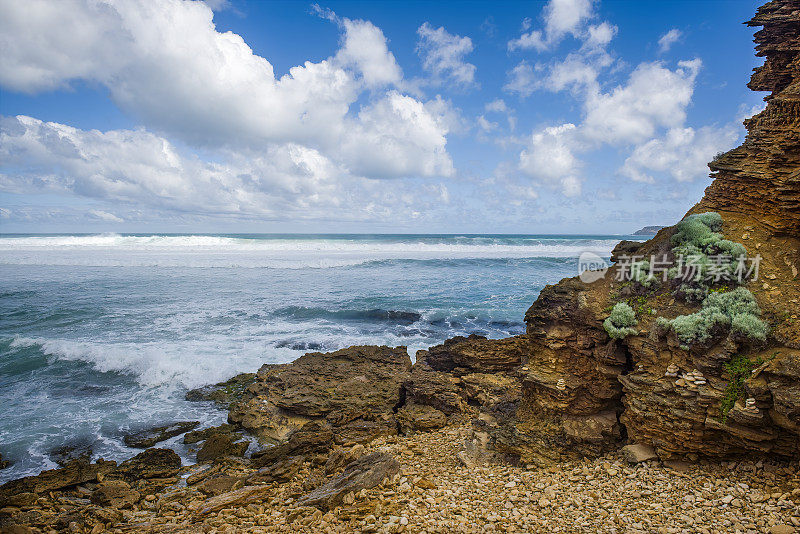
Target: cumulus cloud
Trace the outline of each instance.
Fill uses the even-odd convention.
[[[527,175],[550,184],[559,184],[564,194],[568,196],[574,196],[580,193],[580,182],[576,176],[580,165],[573,152],[575,142],[576,126],[570,122],[557,127],[548,127],[539,132],[532,133],[526,148],[520,153],[519,162],[519,168]]]
[[[659,53],[665,53],[671,48],[673,44],[677,43],[682,37],[682,33],[680,30],[673,28],[660,37],[658,41],[659,49]]]
[[[328,59],[292,67],[287,74],[276,78],[270,61],[255,54],[238,34],[216,31],[212,11],[205,3],[176,0],[110,0],[104,3],[75,0],[52,2],[33,0],[24,3],[4,2],[0,5],[0,19],[4,60],[0,65],[0,83],[11,89],[33,93],[69,85],[74,80],[85,80],[106,85],[113,100],[124,110],[143,121],[145,125],[196,146],[242,150],[267,150],[271,145],[298,144],[317,151],[356,172],[364,168],[362,157],[340,147],[362,143],[370,147],[379,136],[419,158],[405,162],[383,150],[382,177],[451,172],[452,164],[442,142],[447,130],[440,129],[433,135],[428,128],[442,123],[419,101],[415,113],[403,113],[391,89],[401,81],[402,73],[380,29],[365,20],[336,19],[343,31],[341,49]],[[365,89],[375,94],[362,113],[352,113]],[[435,144],[424,147],[419,140],[432,140]],[[365,137],[353,140],[354,131]],[[394,112],[370,112],[378,108]],[[379,125],[379,119],[393,122]]]
[[[523,60],[508,72],[508,82],[504,85],[503,89],[510,93],[516,93],[524,98],[530,96],[536,90],[539,81],[536,76],[532,66]]]
[[[708,175],[707,163],[718,153],[731,147],[738,138],[738,131],[730,125],[722,128],[704,127],[696,130],[690,127],[669,129],[663,137],[652,139],[636,147],[620,170],[621,174],[635,181],[650,183],[656,182],[652,172],[668,174],[679,182],[688,182]]]
[[[470,38],[451,34],[442,27],[435,29],[426,21],[418,28],[417,33],[419,37],[416,48],[425,70],[432,74],[435,83],[440,83],[447,80],[463,85],[471,85],[475,83],[476,66],[465,61],[465,56],[472,52],[473,46]]]
[[[677,69],[672,70],[659,63],[643,63],[634,70],[625,84],[617,86],[609,92],[592,94],[588,96],[585,103],[586,115],[583,127],[587,137],[595,140],[610,143],[623,142],[641,142],[654,135],[658,127],[675,127],[680,125],[686,120],[686,109],[691,100],[694,88],[694,82],[701,65],[699,58],[689,61],[680,61]]]
[[[583,25],[593,14],[593,0],[550,0],[543,10],[544,29],[540,30],[535,30],[522,34],[519,38],[509,41],[507,46],[510,51],[521,49],[535,49],[541,51],[545,50],[557,44],[567,35],[571,34],[577,37]],[[530,22],[527,26],[523,23],[523,28],[528,29]]]
[[[24,116],[0,118],[0,158],[5,164],[0,176],[0,190],[19,194],[48,192],[73,194],[122,207],[147,209],[151,213],[181,213],[194,215],[244,218],[304,220],[328,218],[334,209],[339,220],[372,220],[378,217],[407,218],[411,209],[429,208],[442,200],[442,184],[406,184],[401,195],[381,183],[355,175],[318,151],[298,144],[272,145],[264,152],[226,152],[222,161],[205,161],[193,154],[186,154],[165,138],[142,129],[102,131],[81,129]],[[425,116],[411,98],[396,95],[368,113],[410,113]],[[90,218],[113,222],[123,218],[107,210],[88,212]],[[363,162],[364,166],[374,165],[381,158],[378,154],[375,160]],[[403,154],[392,153],[392,157],[402,158]],[[375,139],[376,145],[386,140]]]
[[[534,131],[519,158],[519,168],[525,175],[544,183],[558,183],[565,195],[578,195],[581,189],[581,154],[606,146],[632,151],[618,173],[634,181],[653,182],[656,175],[667,175],[678,181],[690,181],[707,174],[706,163],[718,152],[731,146],[739,135],[733,126],[693,128],[686,126],[687,110],[691,102],[696,78],[701,66],[700,59],[678,62],[677,67],[671,68],[659,62],[643,63],[636,67],[624,82],[606,91],[602,90],[597,80],[598,70],[584,63],[585,56],[573,53],[557,68],[551,71],[543,86],[555,91],[571,89],[582,102],[583,120],[577,124],[544,127]]]

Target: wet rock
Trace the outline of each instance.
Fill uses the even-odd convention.
[[[187,432],[199,426],[200,421],[187,421],[185,422],[180,422],[169,425],[159,426],[138,432],[126,434],[123,439],[127,446],[137,448],[148,448],[160,442],[170,438]]]
[[[342,503],[347,494],[374,487],[380,484],[385,478],[390,477],[399,472],[400,466],[396,459],[389,454],[376,452],[363,456],[347,466],[341,474],[299,499],[298,504],[302,506],[314,506],[327,510]]]
[[[160,478],[165,478],[175,476],[178,472],[181,466],[181,459],[175,452],[170,449],[156,448],[150,448],[135,456],[121,463],[113,472],[109,474],[109,478],[123,479],[128,481],[141,479]]]
[[[186,394],[185,398],[189,401],[212,401],[221,407],[227,408],[233,403],[241,399],[248,387],[253,384],[256,378],[256,373],[243,373],[233,377],[227,381],[216,384],[190,390]]]
[[[223,423],[221,425],[200,430],[194,430],[186,433],[183,440],[183,444],[192,444],[204,441],[214,434],[229,434],[235,431],[237,429],[234,425]]]
[[[141,497],[140,493],[129,486],[126,482],[119,480],[112,480],[101,483],[92,493],[90,498],[92,503],[102,506],[108,506],[114,508],[127,508],[138,502]]]
[[[243,456],[249,446],[249,442],[246,441],[236,442],[230,434],[215,433],[206,439],[204,444],[197,453],[197,461],[202,462],[211,461],[222,456],[235,456],[239,457]]]
[[[0,469],[3,469],[9,467],[11,464],[11,462],[3,459],[2,454],[0,454]]]
[[[60,466],[64,466],[75,460],[81,460],[87,462],[91,461],[95,439],[87,437],[73,439],[62,445],[48,451],[48,456]]]

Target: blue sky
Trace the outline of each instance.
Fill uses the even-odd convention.
[[[751,69],[761,62],[752,52],[752,29],[743,25],[758,5],[750,1],[659,2],[555,0],[548,2],[272,2],[163,0],[39,1],[0,0],[0,153],[0,232],[328,232],[627,233],[647,224],[671,224],[698,200],[710,181],[705,161],[742,141],[742,119],[761,109],[763,96],[745,88]]]

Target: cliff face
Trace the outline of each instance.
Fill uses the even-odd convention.
[[[698,207],[723,212],[735,212],[754,216],[775,235],[800,237],[800,130],[800,22],[800,1],[771,1],[759,9],[755,17],[747,25],[764,27],[755,34],[757,56],[765,57],[765,63],[754,71],[748,87],[755,91],[771,91],[765,99],[768,104],[764,111],[745,121],[748,132],[745,142],[739,147],[717,158],[709,165],[715,179]]]
[[[800,223],[800,0],[775,0],[762,7],[748,25],[764,27],[755,34],[757,55],[765,57],[765,64],[754,71],[749,88],[770,92],[765,110],[744,122],[749,132],[743,144],[710,163],[714,181],[703,198],[688,214],[717,211],[723,218],[722,236],[745,246],[749,256],[761,256],[759,278],[746,284],[760,306],[771,333],[766,342],[752,343],[727,335],[697,347],[687,347],[674,336],[657,332],[655,317],[669,319],[698,311],[699,305],[685,302],[667,288],[640,291],[617,279],[621,266],[613,266],[604,278],[588,285],[574,277],[545,288],[526,314],[527,334],[510,340],[459,339],[419,354],[417,367],[426,367],[425,379],[449,384],[451,395],[462,396],[479,415],[474,419],[475,434],[467,449],[484,448],[482,454],[501,456],[525,463],[546,463],[569,456],[599,453],[626,440],[654,446],[662,457],[703,455],[724,456],[756,452],[789,457],[800,456]],[[602,325],[616,302],[633,302],[638,322],[636,335],[612,340]],[[664,229],[643,245],[622,242],[614,253],[644,256],[671,254],[675,227]],[[468,376],[480,376],[484,385],[490,376],[505,385],[505,394],[469,394]],[[666,371],[671,366],[688,375],[688,381]],[[735,368],[734,362],[745,362],[745,374]],[[703,377],[695,384],[692,373]],[[414,402],[429,403],[429,397]],[[425,385],[416,380],[417,390]]]

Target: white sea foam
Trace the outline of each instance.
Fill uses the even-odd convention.
[[[498,238],[455,238],[361,239],[267,238],[238,238],[203,235],[177,236],[125,236],[114,234],[85,236],[0,237],[0,264],[15,265],[144,266],[177,267],[329,268],[349,266],[382,260],[483,259],[553,257],[576,257],[586,250],[606,256],[617,243],[616,239]]]

